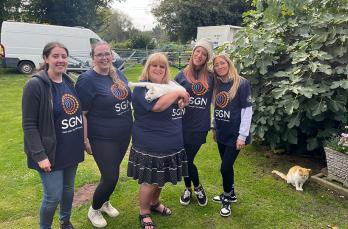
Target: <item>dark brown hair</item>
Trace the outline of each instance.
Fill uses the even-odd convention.
[[[67,48],[62,43],[58,42],[54,41],[56,42],[50,42],[46,44],[44,48],[42,53],[42,57],[43,59],[48,58],[51,53],[52,50],[56,47],[58,47],[64,49],[66,52],[67,56],[69,56],[69,52]],[[39,68],[38,70],[48,70],[49,66],[48,64],[44,62]]]

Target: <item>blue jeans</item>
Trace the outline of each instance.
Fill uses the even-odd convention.
[[[74,194],[74,183],[77,167],[77,165],[63,169],[47,173],[45,172],[39,172],[41,180],[43,187],[43,197],[40,210],[40,229],[50,229],[53,221],[54,213],[59,203],[60,205],[60,221],[66,221],[70,220],[72,205],[73,198]]]

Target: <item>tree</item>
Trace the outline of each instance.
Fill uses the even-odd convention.
[[[88,28],[92,28],[97,22],[97,13],[99,9],[104,8],[108,8],[110,3],[114,0],[27,0],[24,9],[26,13],[29,20],[35,21],[41,23],[47,23],[56,25],[73,26],[83,26]]]
[[[155,39],[151,37],[150,32],[148,32],[134,31],[131,36],[130,38],[131,48],[138,49],[151,49],[155,48],[156,44],[156,43]]]
[[[157,5],[152,9],[152,13],[154,14],[161,25],[166,29],[172,40],[176,40],[187,41],[196,37],[198,26],[206,26],[230,24],[235,25],[241,25],[242,21],[242,13],[252,8],[246,1],[234,0],[207,0],[203,1],[199,0],[158,0]]]
[[[102,36],[104,40],[109,41],[113,40],[121,42],[126,40],[129,39],[130,35],[134,28],[133,24],[130,19],[127,15],[119,11],[115,10],[111,11],[110,9],[104,9],[103,12],[104,10],[103,16],[100,17],[100,21],[103,22],[97,30],[98,31],[100,31],[100,35]]]
[[[323,141],[337,131],[340,125],[348,125],[348,36],[348,2],[339,0],[255,0],[257,10],[248,12],[245,19],[246,25],[236,36],[231,48],[225,47],[231,56],[242,75],[250,79],[253,89],[253,112],[253,133],[256,138],[270,145],[274,148],[281,148],[294,152],[300,152],[318,150],[322,149]]]
[[[12,20],[18,20],[21,18],[21,14],[20,10],[22,6],[22,1],[20,0],[1,0],[0,5],[0,31],[1,29],[2,23],[3,21],[11,19]]]
[[[168,42],[169,40],[167,32],[159,25],[156,25],[152,30],[152,36],[159,42]]]

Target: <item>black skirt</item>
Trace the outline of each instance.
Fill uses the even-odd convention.
[[[184,149],[177,152],[169,153],[155,153],[147,152],[137,149],[132,146],[130,152],[127,172],[127,176],[137,180],[139,184],[145,183],[158,185],[159,187],[163,187],[165,183],[170,182],[174,184],[182,180],[182,177],[188,177],[188,172],[187,157]]]

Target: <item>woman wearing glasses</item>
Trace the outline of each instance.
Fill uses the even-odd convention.
[[[133,120],[131,112],[131,92],[128,86],[128,82],[123,73],[115,69],[112,64],[112,51],[110,45],[105,42],[98,42],[92,48],[93,69],[85,72],[80,75],[76,84],[76,88],[82,104],[84,123],[84,138],[85,148],[88,153],[93,155],[101,174],[100,182],[97,187],[94,194],[92,204],[88,212],[88,217],[94,227],[105,227],[107,223],[101,212],[105,212],[109,217],[115,217],[120,213],[110,204],[109,199],[115,188],[118,180],[120,164],[127,150],[129,144]]]

